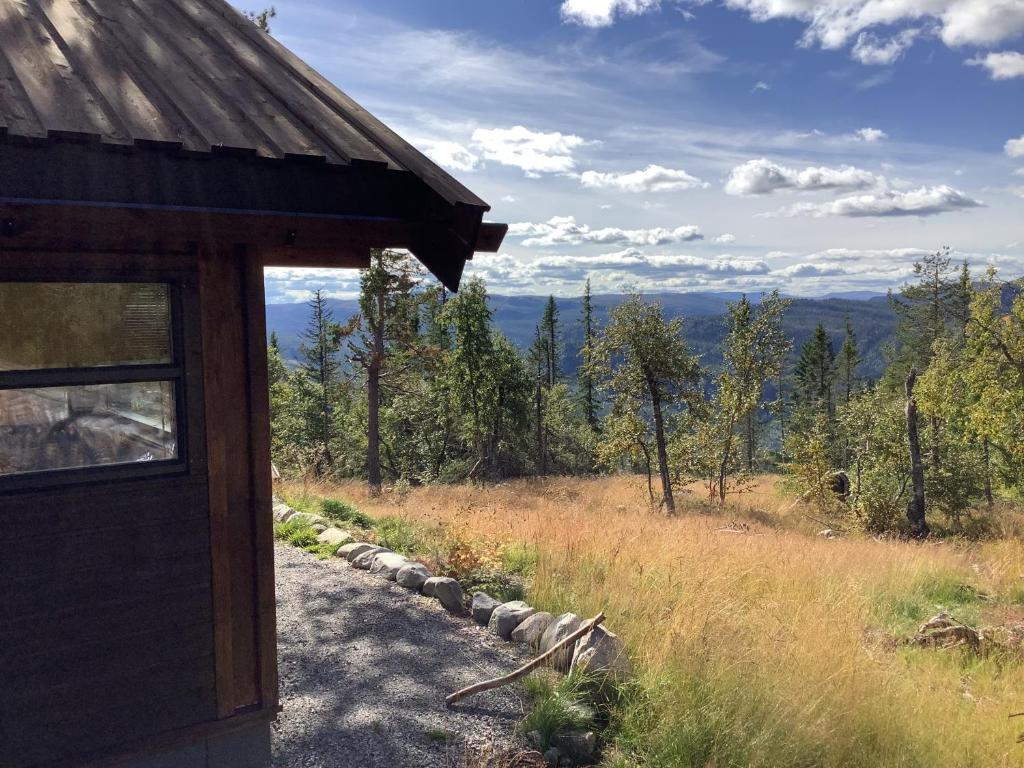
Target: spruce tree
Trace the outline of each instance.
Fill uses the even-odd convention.
[[[793,397],[799,417],[813,417],[821,414],[829,418],[834,417],[834,408],[833,387],[836,376],[835,353],[832,340],[822,324],[818,323],[811,337],[802,348],[794,372],[795,383]]]
[[[309,303],[310,317],[307,327],[301,335],[299,348],[300,368],[308,377],[313,385],[315,404],[311,412],[308,430],[313,441],[314,455],[311,469],[316,476],[322,476],[334,466],[332,443],[334,439],[334,423],[333,390],[339,381],[340,363],[337,358],[340,345],[341,332],[327,303],[327,298],[322,290],[317,290]]]
[[[578,370],[578,384],[581,395],[584,414],[587,423],[592,430],[598,430],[598,405],[595,382],[594,378],[587,363],[593,353],[593,348],[595,337],[591,291],[591,284],[588,277],[585,284],[582,300],[582,314],[581,321],[583,328],[583,343],[581,352],[582,364]]]
[[[843,401],[845,405],[849,403],[858,384],[857,368],[860,362],[860,355],[856,335],[848,315],[845,319],[844,336],[838,359],[838,373],[839,383],[842,389]]]

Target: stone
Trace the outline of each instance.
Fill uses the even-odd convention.
[[[287,522],[306,525],[311,527],[316,524],[322,524],[326,527],[330,525],[331,521],[323,517],[302,512],[296,512],[287,518]]]
[[[539,649],[541,653],[547,652],[559,642],[580,628],[582,621],[575,613],[564,613],[554,619],[543,634]],[[568,671],[572,659],[573,649],[571,645],[570,647],[562,649],[551,657],[551,666],[558,671],[563,673]]]
[[[435,589],[437,581],[442,577],[429,577],[424,583],[421,588],[421,592],[424,596],[431,597],[435,597]]]
[[[409,562],[399,570],[396,576],[397,583],[402,586],[412,590],[419,591],[426,581],[430,576],[429,572],[423,564],[414,562]]]
[[[352,535],[348,532],[338,528],[327,528],[318,535],[317,539],[320,543],[337,546],[346,545],[354,541]]]
[[[528,617],[511,632],[511,641],[525,644],[535,649],[539,646],[544,633],[554,620],[552,614],[545,612],[540,612]]]
[[[374,548],[364,552],[350,561],[354,568],[364,570],[369,570],[378,554],[390,551],[382,547],[374,547]]]
[[[557,748],[553,747],[544,752],[544,760],[551,766],[558,766],[561,753]]]
[[[466,611],[463,601],[463,591],[459,583],[454,579],[447,577],[434,577],[425,583],[433,582],[433,596],[437,598],[446,610],[457,615],[464,615]]]
[[[320,523],[316,523],[311,526],[312,529],[318,536],[327,530],[328,526]]]
[[[563,735],[555,736],[555,746],[563,754],[571,758],[578,763],[590,763],[595,756],[597,747],[596,735],[591,731],[574,731]]]
[[[921,625],[913,640],[915,644],[940,648],[948,648],[965,645],[975,650],[979,650],[981,646],[982,636],[977,630],[954,619],[947,612],[941,612]]]
[[[338,552],[345,552],[344,556],[350,563],[354,563],[357,558],[369,552],[375,552],[381,551],[385,548],[364,542],[356,542],[345,546]]]
[[[501,602],[481,591],[473,592],[472,599],[472,605],[471,609],[474,620],[482,626],[487,626],[493,611]]]
[[[620,682],[626,680],[632,672],[631,665],[625,650],[624,644],[618,636],[599,625],[582,637],[577,641],[570,669],[575,672],[606,675]]]
[[[391,581],[395,581],[399,570],[410,562],[405,557],[396,553],[388,551],[383,551],[375,554],[371,563],[370,570],[371,573],[382,576]]]
[[[509,640],[514,629],[518,627],[525,620],[536,613],[536,610],[522,601],[510,601],[493,608],[488,624],[488,629],[503,639]]]
[[[275,501],[273,505],[273,517],[275,521],[281,523],[286,522],[297,512],[293,508],[281,501]]]

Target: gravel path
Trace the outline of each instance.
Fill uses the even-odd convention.
[[[273,768],[403,768],[458,765],[465,747],[492,744],[500,748],[515,746],[514,729],[524,710],[519,688],[512,686],[481,694],[446,710],[443,697],[466,685],[509,672],[524,661],[515,649],[467,620],[450,617],[435,600],[412,595],[406,589],[335,560],[321,561],[295,547],[276,545],[277,613],[282,712],[274,726]]]

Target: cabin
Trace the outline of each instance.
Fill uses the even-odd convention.
[[[507,227],[482,222],[489,206],[276,41],[221,0],[0,0],[0,767],[91,766],[250,768],[269,765],[271,722],[278,711],[264,284],[265,266],[365,268],[372,248],[406,248],[452,291],[475,251],[497,251]]]

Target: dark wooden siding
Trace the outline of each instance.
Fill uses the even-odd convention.
[[[153,734],[213,719],[216,711],[212,627],[210,545],[206,479],[188,479],[181,476],[45,492],[18,493],[0,499],[0,766],[29,766],[90,753]]]

